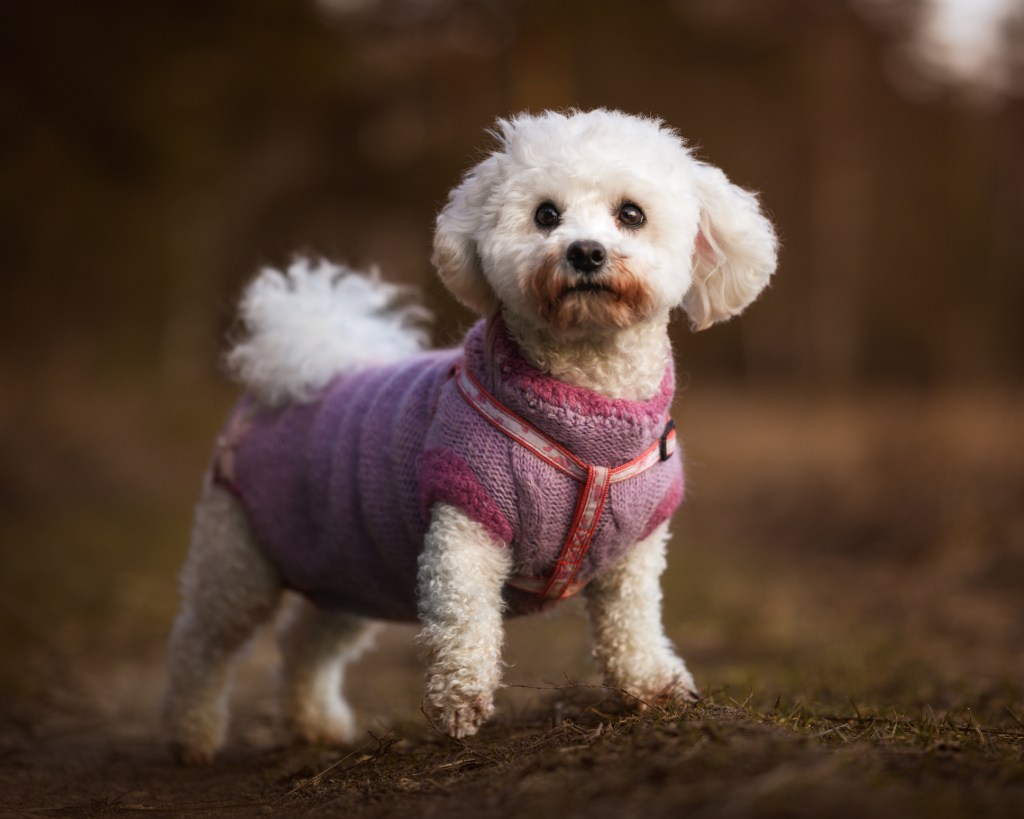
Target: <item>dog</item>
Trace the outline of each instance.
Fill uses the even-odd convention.
[[[698,687],[661,627],[661,589],[670,516],[683,496],[683,470],[669,413],[675,379],[668,330],[670,315],[681,306],[697,331],[742,312],[766,286],[776,267],[777,239],[754,194],[731,183],[722,171],[695,158],[679,135],[659,120],[600,109],[523,115],[497,121],[494,150],[466,174],[437,217],[432,260],[445,287],[480,318],[456,350],[425,350],[422,311],[398,287],[339,266],[296,261],[284,273],[266,269],[250,285],[240,305],[245,334],[228,353],[228,365],[247,390],[220,437],[196,513],[190,550],[181,580],[183,603],[172,629],[164,717],[172,750],[187,764],[210,761],[224,740],[228,680],[236,653],[291,593],[279,640],[283,658],[283,706],[297,739],[343,745],[355,739],[354,718],[341,693],[345,667],[364,650],[381,622],[418,619],[426,673],[424,712],[451,737],[470,737],[492,713],[502,668],[503,617],[544,609],[575,593],[584,595],[595,659],[605,683],[635,703],[696,701]]]

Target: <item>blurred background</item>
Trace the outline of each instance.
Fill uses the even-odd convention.
[[[234,394],[218,367],[240,287],[255,270],[304,252],[382,271],[421,288],[440,344],[454,341],[472,320],[435,283],[428,261],[433,216],[463,172],[489,149],[485,130],[497,117],[529,109],[606,106],[662,117],[738,184],[758,191],[783,240],[779,272],[770,290],[739,320],[696,336],[674,328],[690,480],[670,582],[669,625],[704,681],[826,693],[837,680],[883,698],[909,677],[872,677],[867,657],[886,656],[889,669],[925,662],[923,678],[977,694],[976,668],[1002,688],[1022,678],[1024,535],[1024,5],[1018,0],[654,0],[642,3],[518,0],[31,0],[0,4],[0,632],[0,691],[74,710],[91,680],[130,656],[150,664],[127,675],[126,692],[155,685],[194,500],[211,441]],[[564,640],[572,668],[587,661],[574,633]]]
[[[156,375],[171,392],[212,378],[235,294],[257,267],[305,251],[382,270],[423,286],[447,336],[453,308],[437,291],[428,262],[432,217],[461,173],[489,147],[484,131],[497,117],[524,110],[604,106],[661,116],[741,185],[759,190],[783,237],[781,272],[769,296],[744,320],[686,345],[686,360],[717,377],[806,384],[932,386],[1018,379],[1024,374],[1024,275],[1024,11],[1009,0],[733,0],[712,3],[678,0],[633,4],[488,0],[280,0],[76,3],[43,0],[3,3],[0,172],[5,279],[2,317],[4,362],[30,380],[61,367],[123,377]]]

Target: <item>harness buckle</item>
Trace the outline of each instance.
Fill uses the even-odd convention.
[[[666,461],[673,454],[674,446],[672,451],[669,450],[669,435],[675,431],[675,420],[670,418],[667,423],[663,432],[659,440],[659,449],[660,461]]]

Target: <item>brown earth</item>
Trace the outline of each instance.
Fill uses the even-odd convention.
[[[1003,392],[937,396],[873,395],[837,400],[702,388],[683,394],[677,413],[688,461],[688,499],[678,517],[666,581],[666,626],[703,687],[704,702],[683,710],[625,711],[596,681],[587,659],[586,626],[576,603],[551,616],[511,623],[499,716],[476,737],[461,743],[439,736],[418,711],[419,669],[408,628],[394,628],[347,682],[368,733],[358,747],[341,750],[289,746],[274,711],[271,640],[262,636],[240,670],[231,738],[221,760],[206,768],[174,765],[158,736],[156,717],[162,681],[162,645],[175,605],[174,575],[185,551],[190,502],[227,393],[205,404],[74,386],[73,376],[55,389],[37,383],[22,402],[0,404],[0,815],[118,815],[122,814],[238,816],[269,814],[476,816],[1024,816],[1024,399],[1024,394]]]

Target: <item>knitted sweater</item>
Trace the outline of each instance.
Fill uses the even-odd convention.
[[[416,620],[417,561],[435,502],[454,504],[512,551],[515,575],[540,578],[551,572],[572,523],[579,485],[485,421],[457,390],[452,374],[462,365],[506,407],[589,464],[614,467],[632,460],[657,441],[665,426],[673,389],[673,369],[668,367],[659,392],[647,402],[615,400],[555,380],[528,365],[498,319],[490,335],[481,321],[468,334],[463,348],[431,352],[333,380],[314,401],[264,411],[243,399],[222,439],[215,462],[215,478],[241,498],[257,540],[280,571],[285,584],[323,606],[340,608],[372,618]],[[610,487],[595,533],[575,580],[582,585],[615,563],[635,544],[671,515],[683,495],[681,458],[673,457]],[[547,604],[535,595],[509,586],[504,591],[510,614],[527,613]]]

